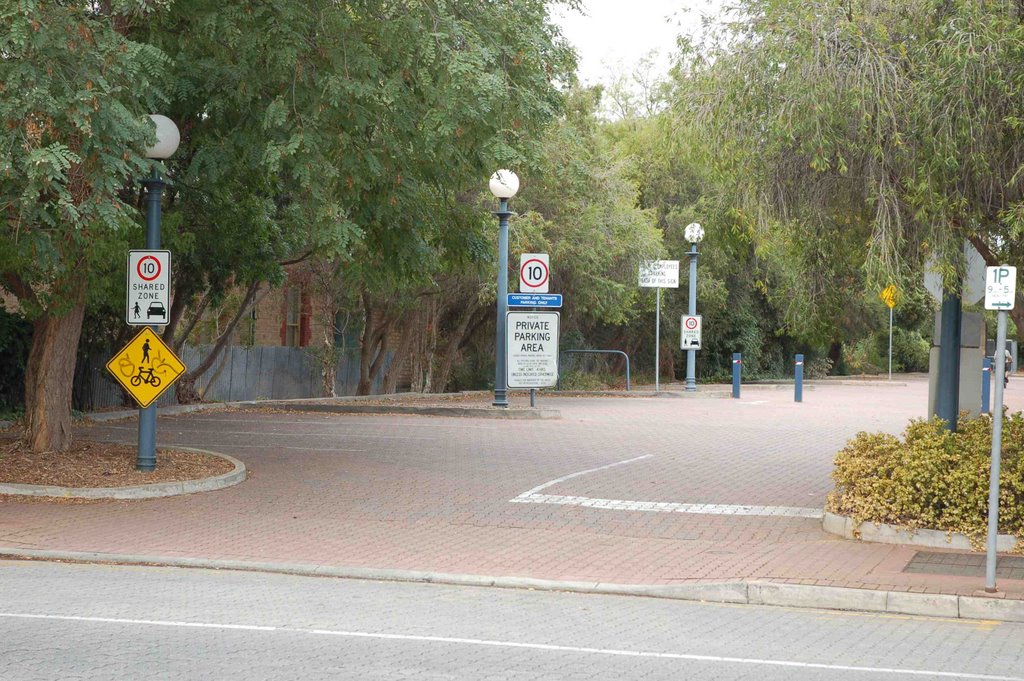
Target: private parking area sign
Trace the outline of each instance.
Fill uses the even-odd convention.
[[[130,250],[128,256],[127,299],[126,320],[129,325],[166,325],[169,320],[170,275],[171,255],[170,250]]]
[[[556,386],[558,377],[559,313],[552,311],[540,312],[507,312],[507,388],[539,388]]]

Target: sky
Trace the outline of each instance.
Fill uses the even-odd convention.
[[[693,35],[700,33],[702,15],[716,16],[726,0],[583,0],[583,13],[556,8],[553,15],[566,37],[577,49],[579,56],[579,76],[582,84],[610,83],[614,73],[630,73],[633,67],[652,50],[657,50],[658,56],[655,62],[660,73],[667,72],[670,53],[674,50],[676,36],[682,33]]]

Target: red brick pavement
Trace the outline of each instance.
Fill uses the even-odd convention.
[[[641,584],[732,581],[744,579],[914,591],[971,594],[982,586],[983,579],[902,573],[916,548],[850,542],[821,532],[819,520],[805,518],[663,513],[510,502],[528,490],[566,475],[646,455],[645,459],[572,478],[543,489],[543,494],[635,501],[716,504],[745,504],[820,508],[828,490],[832,456],[857,430],[901,430],[907,419],[924,413],[927,387],[920,378],[905,385],[817,385],[796,405],[789,390],[746,388],[742,400],[671,398],[541,398],[543,404],[563,411],[560,421],[513,421],[433,417],[214,412],[159,418],[159,444],[199,447],[227,453],[244,460],[252,473],[244,484],[216,492],[149,501],[66,504],[27,503],[7,497],[0,512],[0,547],[298,563]],[[132,442],[136,435],[134,422],[89,427],[89,436]],[[1006,400],[1013,409],[1024,405],[1024,388],[1012,383]],[[1023,581],[999,580],[1009,597],[1024,598]]]

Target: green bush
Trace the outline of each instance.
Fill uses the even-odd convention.
[[[849,374],[853,375],[864,374],[879,374],[884,372],[888,360],[878,353],[877,343],[874,338],[868,337],[851,344],[843,345],[843,358]]]
[[[978,550],[984,546],[987,527],[987,510],[991,447],[991,418],[984,416],[973,420],[961,419],[955,434],[946,430],[941,419],[911,421],[901,438],[885,433],[860,433],[837,454],[832,476],[837,488],[829,495],[827,506],[829,511],[853,518],[857,525],[865,521],[964,533]],[[1020,540],[1024,540],[1024,414],[1018,413],[1006,417],[1003,426],[999,526],[1001,532],[1013,534]],[[1019,541],[1017,551],[1024,549],[1024,542]]]
[[[561,390],[570,391],[600,391],[609,390],[617,381],[612,377],[576,371],[569,371],[559,375],[559,384]],[[620,380],[624,388],[624,377]]]
[[[901,372],[928,372],[930,343],[917,331],[910,331],[900,328],[895,328],[893,335],[893,370]],[[888,353],[887,346],[883,352]],[[888,340],[886,333],[885,343]]]

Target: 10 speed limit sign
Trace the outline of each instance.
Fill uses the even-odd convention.
[[[130,250],[128,254],[127,299],[126,320],[129,325],[167,325],[169,318],[170,298],[171,254],[169,250]]]
[[[681,349],[688,350],[700,350],[702,342],[702,317],[699,315],[683,315],[681,318]]]
[[[549,259],[548,253],[540,254],[521,254],[520,265],[520,293],[548,293],[550,280]]]

